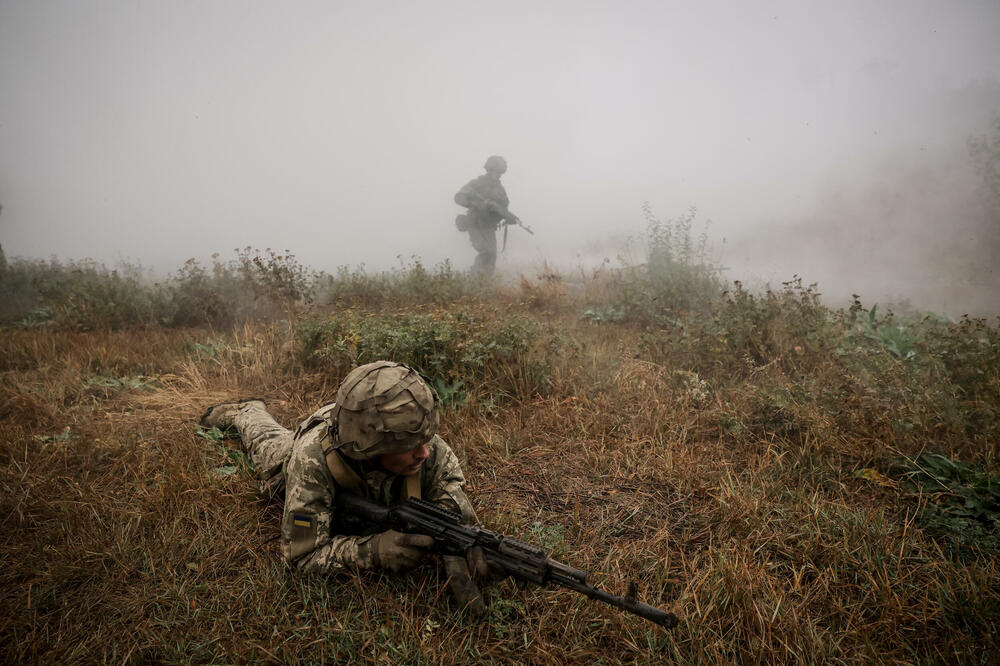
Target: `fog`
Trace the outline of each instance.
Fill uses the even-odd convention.
[[[501,2],[100,2],[7,0],[0,3],[0,236],[7,256],[136,261],[160,274],[175,270],[189,257],[229,256],[236,247],[287,249],[313,268],[331,271],[341,265],[387,268],[413,257],[467,267],[475,254],[454,226],[454,191],[481,172],[486,156],[500,153],[510,164],[503,181],[515,212],[537,232],[531,237],[514,228],[499,270],[530,273],[546,262],[567,268],[619,261],[626,239],[643,235],[642,203],[666,220],[695,207],[729,276],[757,285],[801,275],[836,303],[859,292],[867,303],[891,298],[954,315],[1000,313],[999,220],[982,204],[967,148],[968,137],[986,135],[1000,107],[1000,3],[986,2]]]

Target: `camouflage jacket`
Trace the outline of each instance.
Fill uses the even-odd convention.
[[[454,198],[456,203],[469,209],[470,221],[476,224],[496,227],[504,218],[504,214],[498,211],[507,211],[509,200],[506,192],[499,179],[488,174],[484,174],[470,181],[457,192]]]
[[[345,492],[336,483],[326,463],[324,448],[329,445],[328,422],[324,419],[333,405],[327,405],[305,420],[296,432],[291,453],[284,467],[285,495],[281,532],[283,557],[298,569],[307,572],[331,572],[354,566],[365,568],[374,567],[373,554],[369,546],[375,531],[366,528],[349,515],[342,515],[334,505],[337,492]],[[465,480],[458,458],[442,438],[435,435],[428,444],[429,456],[420,471],[421,498],[463,515],[463,522],[474,523],[476,519],[474,510],[463,489]],[[364,481],[367,497],[386,506],[397,504],[406,498],[405,478],[385,471],[373,461],[358,462],[342,457]]]

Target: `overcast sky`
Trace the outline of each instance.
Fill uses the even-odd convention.
[[[890,291],[932,289],[926,307],[945,308],[951,293],[996,284],[995,261],[975,254],[983,242],[971,198],[975,185],[965,149],[968,136],[985,134],[1000,105],[1000,1],[783,2],[341,2],[0,0],[0,240],[8,256],[129,259],[162,272],[174,271],[186,259],[246,246],[288,249],[312,267],[331,270],[342,264],[392,267],[398,254],[468,266],[473,251],[452,224],[458,209],[451,197],[495,153],[507,157],[510,207],[538,232],[535,237],[516,234],[501,265],[613,258],[623,236],[642,233],[642,202],[667,219],[696,206],[733,278],[787,279],[794,272],[838,292],[885,287]],[[862,251],[845,242],[843,230],[857,224]],[[928,273],[927,254],[951,256]]]

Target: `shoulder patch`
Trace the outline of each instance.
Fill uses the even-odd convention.
[[[295,513],[291,515],[292,525],[291,534],[288,546],[288,555],[290,560],[294,561],[314,550],[316,546],[317,536],[316,517],[309,514]]]

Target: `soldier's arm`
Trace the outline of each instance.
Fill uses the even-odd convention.
[[[474,179],[461,188],[454,196],[454,200],[457,204],[467,208],[478,208],[483,200],[482,196],[478,192],[475,187],[476,180]]]
[[[503,185],[498,183],[497,188],[496,197],[498,206],[505,212],[508,212],[509,202],[510,204],[509,198]]]
[[[476,202],[471,206],[476,209],[486,211],[495,214],[512,223],[517,223],[517,218],[509,209],[509,199],[504,188],[500,184],[496,184],[483,191],[477,188],[471,197]]]
[[[466,184],[454,197],[456,203],[467,208],[495,213],[501,215],[505,215],[508,201],[505,191],[499,185],[499,193],[493,191],[493,187],[482,183],[479,177]]]
[[[373,568],[375,555],[370,548],[371,536],[333,535],[331,527],[334,523],[335,497],[336,487],[322,455],[322,446],[318,440],[322,430],[317,428],[315,433],[306,434],[307,440],[297,443],[286,468],[286,496],[281,528],[282,553],[285,559],[299,570],[311,573],[327,573],[350,567]]]
[[[474,509],[464,490],[465,478],[457,456],[442,438],[435,436],[429,444],[430,455],[423,469],[421,489],[423,498],[451,511],[461,514],[465,524],[474,524],[477,520]]]

